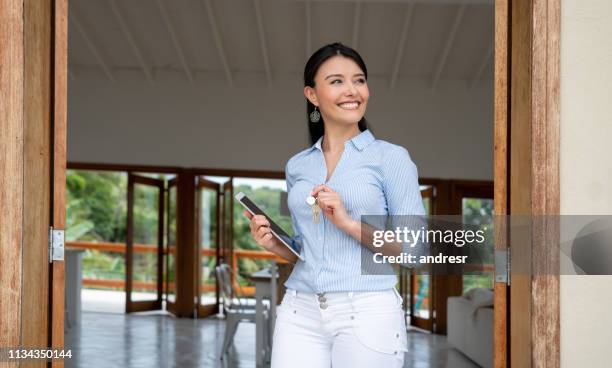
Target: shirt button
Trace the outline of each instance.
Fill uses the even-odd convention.
[[[328,305],[325,303],[321,303],[320,306],[321,309],[327,309]]]

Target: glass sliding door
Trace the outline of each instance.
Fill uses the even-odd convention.
[[[433,280],[430,272],[426,271],[427,274],[420,274],[414,270],[406,269],[405,272],[410,274],[408,285],[409,299],[410,303],[406,302],[409,306],[410,324],[419,328],[431,331],[433,327]],[[421,194],[426,216],[432,215],[433,204],[434,200],[434,188],[430,186],[421,187]]]
[[[177,245],[177,178],[169,180],[166,197],[166,226],[165,263],[165,283],[166,309],[170,312],[176,314],[176,279],[177,271],[176,267]]]
[[[221,212],[220,184],[205,179],[201,177],[198,179],[196,200],[197,212],[196,210],[197,222],[197,260],[198,264],[197,273],[197,283],[198,316],[202,317],[217,313],[219,301],[218,296],[218,286],[215,272],[215,268],[218,264],[220,254]]]
[[[126,313],[162,309],[163,265],[164,209],[164,181],[157,179],[129,174],[128,179],[128,202],[127,225],[126,254]]]

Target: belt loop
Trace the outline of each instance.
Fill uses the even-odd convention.
[[[351,308],[351,317],[350,315],[351,320],[354,320],[355,318],[356,310],[354,304],[354,300],[353,295],[354,297],[354,292],[350,291],[348,294],[349,299]]]
[[[289,289],[290,292],[292,297],[291,296],[290,303],[290,308],[293,308],[297,295],[297,290],[293,289]]]

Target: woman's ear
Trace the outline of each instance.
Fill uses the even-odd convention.
[[[304,94],[305,96],[313,105],[318,106],[318,102],[316,94],[313,87],[307,86],[305,87],[304,88]]]

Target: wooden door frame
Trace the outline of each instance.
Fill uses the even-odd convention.
[[[560,211],[560,141],[559,137],[560,121],[559,89],[560,85],[560,0],[495,0],[494,118],[494,155],[495,215],[558,215]],[[512,367],[560,367],[560,327],[559,262],[558,231],[544,234],[533,233],[534,242],[512,244],[511,270],[529,268],[530,274],[511,272],[511,287],[495,282],[494,341],[494,364],[495,368]],[[509,246],[505,232],[496,235],[495,250],[504,250]]]
[[[67,64],[67,0],[50,0],[31,2],[20,0],[6,0],[0,7],[0,119],[2,126],[0,137],[0,248],[2,263],[0,270],[0,323],[3,332],[0,336],[0,346],[17,348],[50,347],[60,349],[64,348],[64,262],[60,260],[49,263],[48,244],[49,226],[62,231],[65,227],[66,108]],[[50,366],[63,367],[63,360],[54,360]]]

